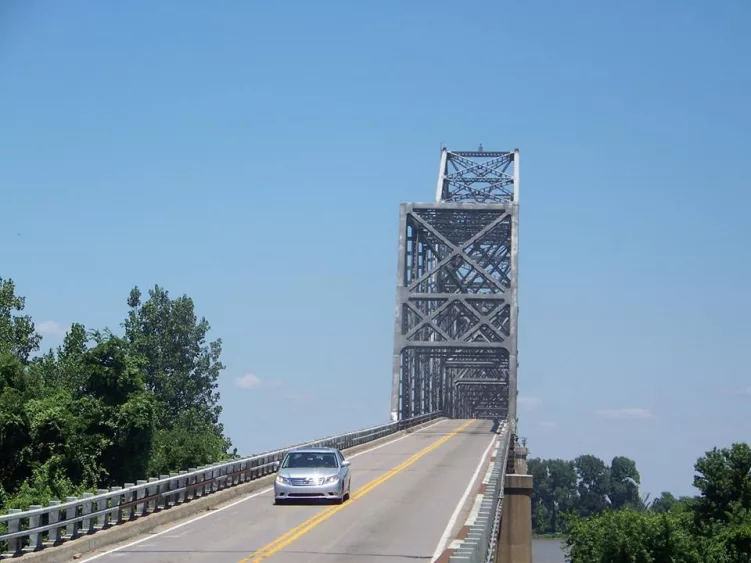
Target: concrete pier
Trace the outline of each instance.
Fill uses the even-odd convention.
[[[505,480],[503,508],[500,535],[495,561],[499,563],[532,563],[532,523],[531,498],[533,487],[533,477],[526,474],[526,459],[528,452],[527,448],[515,443],[513,449],[513,466],[515,473],[505,475]]]

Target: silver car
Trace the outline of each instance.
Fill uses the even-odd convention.
[[[306,447],[292,450],[288,452],[281,463],[277,465],[277,474],[274,486],[275,504],[280,504],[285,501],[299,499],[329,499],[341,503],[349,498],[351,485],[350,462],[346,460],[338,449],[325,447]]]

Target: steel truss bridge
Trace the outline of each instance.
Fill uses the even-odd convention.
[[[310,442],[306,446],[334,446],[351,462],[351,496],[340,505],[275,506],[271,488],[277,478],[276,465],[291,447],[151,478],[73,497],[0,514],[0,558],[45,563],[78,559],[82,561],[158,563],[189,560],[203,563],[316,562],[398,563],[407,559],[473,563],[531,563],[531,477],[525,474],[525,449],[516,441],[519,182],[519,151],[484,151],[481,147],[475,151],[442,150],[434,202],[401,204],[391,407],[391,423]]]
[[[397,420],[439,410],[454,418],[516,419],[517,376],[519,173],[519,151],[453,151],[443,148],[434,203],[402,203],[400,215],[399,252],[391,411],[392,420]]]

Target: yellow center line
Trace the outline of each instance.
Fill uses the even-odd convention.
[[[475,420],[470,420],[455,430],[418,452],[402,463],[375,479],[371,481],[352,494],[349,501],[340,505],[328,507],[252,554],[242,559],[239,563],[258,563],[283,549],[338,512],[344,509],[396,475],[470,426]]]

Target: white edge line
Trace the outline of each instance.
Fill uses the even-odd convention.
[[[488,454],[498,438],[498,436],[494,434],[492,439],[485,451],[474,473],[471,478],[469,483],[450,518],[448,523],[432,557],[431,562],[435,562],[441,555],[449,542],[452,530],[467,499],[474,487],[480,472],[484,466]]]
[[[91,561],[114,553],[152,539],[198,521],[202,519],[216,514],[239,504],[267,493],[273,490],[273,486],[271,486],[249,495],[229,504],[225,505],[210,512],[205,513],[198,516],[175,525],[165,530],[147,535],[147,536],[124,545],[114,548],[102,553],[93,555],[86,559],[80,560],[83,562]],[[351,459],[367,453],[371,452],[400,441],[419,432],[420,432],[446,421],[444,420],[439,420],[412,433],[409,433],[379,445],[356,453],[345,459]]]

